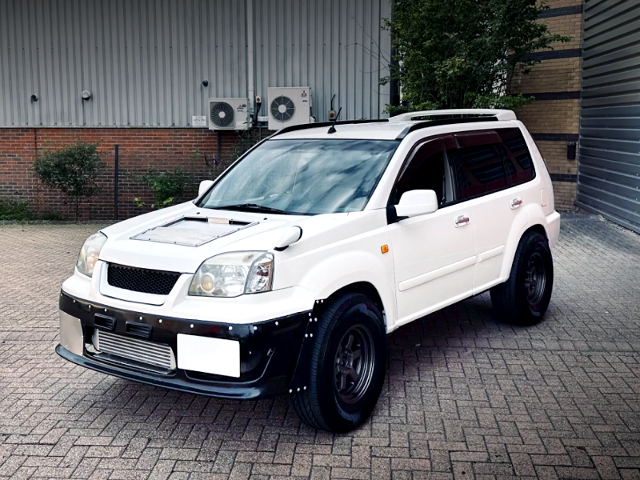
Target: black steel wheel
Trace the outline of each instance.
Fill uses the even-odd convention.
[[[357,293],[349,293],[330,300],[320,315],[316,338],[310,355],[309,370],[306,374],[308,389],[292,393],[291,404],[302,421],[314,428],[340,433],[352,430],[364,422],[374,409],[383,386],[386,367],[386,330],[381,312],[367,296]]]
[[[544,235],[534,231],[529,231],[522,237],[515,255],[508,281],[491,289],[491,297],[494,309],[499,319],[505,322],[517,325],[531,325],[541,321],[549,305],[551,297],[553,284],[553,265],[551,253],[548,243]]]
[[[529,258],[527,262],[524,281],[525,294],[530,307],[533,311],[538,311],[541,305],[541,301],[544,296],[546,288],[546,282],[547,276],[544,260],[539,252],[534,252]]]
[[[375,366],[375,346],[371,331],[362,324],[358,324],[351,327],[343,336],[339,343],[336,352],[334,364],[334,387],[340,400],[346,404],[353,404],[360,400],[366,393],[371,383]]]

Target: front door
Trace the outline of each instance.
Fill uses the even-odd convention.
[[[398,313],[398,324],[406,323],[471,295],[473,288],[473,272],[475,261],[475,232],[474,213],[468,204],[455,202],[445,149],[454,140],[450,137],[433,139],[419,147],[410,157],[400,174],[390,199],[391,204],[397,204],[402,194],[407,191],[419,189],[435,190],[441,206],[438,211],[430,214],[404,219],[388,225],[395,270],[395,282]]]

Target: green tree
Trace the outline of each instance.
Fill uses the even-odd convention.
[[[549,48],[553,42],[568,42],[568,37],[551,34],[545,24],[536,21],[541,11],[549,7],[538,5],[535,0],[395,0],[393,19],[386,21],[385,28],[391,32],[394,53],[389,66],[391,74],[381,80],[382,85],[394,79],[401,84],[404,106],[396,107],[388,106],[389,113],[436,108],[485,108],[490,107],[515,109],[531,100],[522,96],[508,96],[510,83],[516,72],[526,74],[537,61],[528,55],[535,50]]]
[[[98,151],[98,144],[76,141],[76,143],[53,151],[47,151],[34,161],[33,167],[36,174],[43,184],[61,191],[75,201],[75,220],[78,221],[80,198],[88,198],[94,195],[98,189],[97,178],[104,164]]]

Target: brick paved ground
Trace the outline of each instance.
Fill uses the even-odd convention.
[[[493,321],[488,295],[476,297],[396,331],[390,338],[390,375],[374,416],[364,427],[348,435],[336,436],[303,427],[288,408],[286,397],[256,402],[223,401],[140,385],[89,371],[59,359],[52,350],[57,342],[57,295],[60,283],[71,271],[80,243],[98,226],[0,226],[0,478],[191,479],[261,478],[291,476],[319,478],[505,478],[510,477],[640,479],[640,237],[595,216],[565,215],[560,243],[555,252],[556,286],[547,320],[539,326],[517,329]]]

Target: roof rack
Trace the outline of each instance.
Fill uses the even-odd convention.
[[[514,112],[509,110],[489,109],[450,109],[448,110],[432,110],[413,112],[403,114],[387,119],[379,119],[357,120],[333,122],[325,122],[309,123],[282,128],[267,138],[271,138],[286,133],[313,128],[347,125],[387,122],[390,123],[399,123],[414,122],[400,133],[395,140],[401,140],[411,132],[420,129],[434,126],[461,123],[516,120],[516,116]]]
[[[389,123],[400,123],[426,119],[430,120],[477,117],[494,117],[499,121],[516,120],[517,118],[514,112],[510,110],[492,109],[446,109],[444,110],[429,110],[405,113],[393,117],[389,119]]]
[[[435,126],[456,124],[463,123],[498,121],[497,117],[487,115],[485,116],[481,116],[458,118],[442,118],[435,120],[416,122],[404,129],[396,138],[396,140],[402,140],[411,132],[421,129]]]
[[[273,134],[268,138],[272,138],[278,135],[295,131],[313,128],[328,127],[335,125],[337,126],[342,125],[359,124],[370,123],[389,122],[389,119],[371,119],[367,120],[359,120],[332,122],[322,122],[302,124],[283,128]]]

